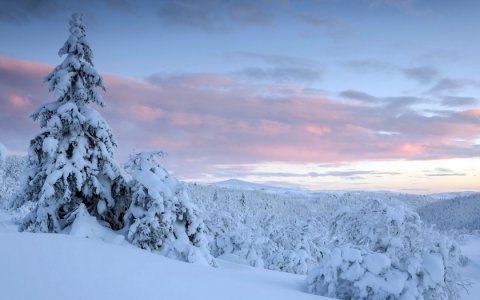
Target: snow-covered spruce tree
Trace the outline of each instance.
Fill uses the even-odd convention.
[[[92,51],[86,39],[85,28],[81,14],[74,14],[70,22],[70,36],[59,52],[60,56],[66,55],[65,60],[46,77],[50,92],[54,92],[55,101],[42,106],[32,114],[32,118],[40,123],[44,131],[31,140],[28,155],[28,172],[23,194],[16,206],[20,205],[25,201],[34,201],[36,205],[32,212],[26,216],[20,225],[20,230],[47,232],[59,232],[74,221],[74,211],[83,203],[90,213],[116,230],[123,226],[123,213],[128,205],[125,197],[126,185],[120,169],[112,156],[116,143],[109,127],[99,113],[89,106],[92,102],[103,107],[104,101],[95,88],[105,89],[101,77],[93,67]]]
[[[124,169],[131,175],[130,187],[132,200],[129,208],[125,216],[125,228],[127,232],[127,239],[133,244],[144,249],[158,252],[166,256],[189,262],[203,263],[216,266],[216,262],[208,250],[208,244],[204,234],[204,224],[195,205],[190,200],[183,186],[161,166],[158,160],[165,154],[160,151],[152,151],[132,154]]]

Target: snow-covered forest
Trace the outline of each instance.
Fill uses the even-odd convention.
[[[480,193],[416,195],[390,192],[332,191],[313,191],[270,187],[232,180],[215,184],[202,184],[178,181],[162,164],[167,158],[162,151],[135,152],[124,164],[114,158],[117,143],[109,126],[96,109],[105,105],[97,89],[105,89],[102,78],[94,68],[92,51],[88,43],[82,16],[75,13],[70,22],[70,35],[58,53],[64,60],[45,78],[54,100],[37,109],[31,116],[40,126],[40,133],[32,138],[27,155],[14,155],[0,144],[0,298],[9,299],[153,299],[320,299],[324,297],[346,299],[479,299],[480,292]]]
[[[144,220],[127,232],[109,229],[91,217],[87,211],[77,212],[77,220],[62,232],[76,238],[85,238],[115,245],[112,249],[136,246],[160,255],[207,266],[235,273],[241,265],[287,273],[291,273],[293,277],[282,277],[283,281],[301,282],[293,290],[342,299],[399,299],[404,295],[409,299],[475,299],[475,292],[479,289],[477,264],[479,248],[478,225],[479,193],[442,196],[438,195],[419,195],[385,192],[354,192],[350,191],[322,192],[310,192],[254,186],[249,188],[246,182],[240,186],[238,181],[210,185],[179,182],[190,201],[190,207],[195,209],[197,218],[202,220],[201,231],[204,237],[204,249],[185,255],[158,244],[159,240],[144,239],[150,235],[138,234],[138,226],[147,226],[149,232],[155,232],[161,223],[147,223],[148,210],[137,210],[137,215],[144,215]],[[34,205],[31,201],[18,208],[11,208],[20,184],[26,158],[8,154],[2,162],[0,170],[3,238],[16,239],[11,234],[19,222],[33,209]],[[160,177],[159,181],[144,190],[158,190],[164,177]],[[256,285],[267,287],[261,279]],[[267,276],[255,273],[252,268],[252,276]],[[212,293],[212,299],[222,294]],[[256,297],[250,294],[241,294],[245,297]],[[217,285],[213,281],[205,284]]]

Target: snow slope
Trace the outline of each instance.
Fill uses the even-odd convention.
[[[8,212],[0,210],[0,280],[0,299],[19,300],[44,299],[55,300],[73,299],[77,300],[136,299],[309,299],[328,299],[305,293],[303,284],[305,277],[297,275],[260,269],[220,260],[220,268],[185,263],[167,258],[130,246],[117,239],[117,245],[100,241],[93,236],[89,238],[80,237],[88,232],[95,234],[95,228],[87,228],[92,225],[83,224],[84,228],[77,228],[75,235],[56,234],[24,233],[15,232]]]

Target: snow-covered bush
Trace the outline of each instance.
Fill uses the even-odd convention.
[[[266,265],[269,269],[298,274],[306,274],[309,267],[308,263],[311,259],[309,255],[305,249],[288,250],[286,249],[280,249],[277,251],[273,252],[266,258],[267,262]]]
[[[158,158],[163,156],[163,152],[153,151],[133,154],[126,165],[126,169],[131,176],[131,194],[132,200],[129,208],[125,215],[125,222],[127,231],[127,240],[139,247],[153,251],[157,251],[167,256],[189,262],[204,262],[210,265],[216,265],[215,261],[209,252],[206,239],[204,235],[204,225],[199,211],[195,205],[191,203],[187,194],[182,185],[159,164]]]
[[[398,207],[391,207],[374,200],[358,207],[346,209],[337,214],[331,222],[330,233],[332,250],[320,263],[318,268],[310,272],[307,282],[310,291],[318,294],[345,299],[458,299],[461,282],[458,271],[460,250],[452,240],[424,225],[417,213]]]
[[[18,192],[20,186],[21,176],[23,172],[25,165],[25,158],[21,156],[15,155],[7,155],[5,150],[3,159],[0,159],[0,207],[8,208],[14,200]]]
[[[332,249],[322,262],[318,268],[311,271],[308,276],[309,291],[316,294],[344,299],[454,299],[459,298],[441,287],[444,283],[445,272],[442,255],[438,253],[425,253],[420,259],[410,266],[412,270],[405,270],[397,267],[386,253],[372,252],[369,248],[348,245],[344,245]],[[412,272],[417,272],[417,276],[412,276]]]
[[[383,253],[377,253],[361,247],[355,247],[348,245],[343,246],[332,249],[330,253],[325,256],[319,267],[311,271],[307,278],[310,292],[321,295],[333,297],[341,299],[399,299],[401,295],[407,299],[414,299],[413,295],[402,294],[408,275],[392,266],[391,261],[387,255]]]
[[[28,155],[28,165],[27,178],[23,188],[24,192],[13,205],[19,207],[28,200],[36,203],[35,209],[25,217],[20,227],[21,230],[48,232],[59,232],[72,223],[72,214],[82,202],[91,214],[114,229],[120,229],[123,225],[122,213],[128,205],[124,180],[120,168],[112,157],[116,143],[108,125],[98,112],[88,106],[91,102],[104,106],[103,99],[96,90],[97,86],[105,90],[102,79],[93,66],[92,59],[93,54],[86,39],[85,30],[81,15],[74,14],[70,22],[70,36],[59,52],[60,56],[66,55],[64,61],[53,70],[45,79],[49,87],[49,91],[54,92],[55,101],[44,105],[32,114],[32,118],[40,123],[44,131],[31,140]]]
[[[205,220],[207,231],[208,244],[212,255],[216,257],[226,254],[233,254],[252,266],[264,268],[264,263],[258,248],[258,235],[254,233],[244,221],[246,220],[240,220],[232,213],[224,211],[217,211],[215,215],[211,213],[210,218]]]
[[[272,217],[269,226],[271,228],[267,235],[262,248],[262,253],[265,261],[265,265],[268,269],[300,274],[306,274],[311,267],[316,266],[324,254],[325,250],[324,246],[326,233],[324,224],[314,218],[300,219],[290,224],[282,224],[282,220]]]

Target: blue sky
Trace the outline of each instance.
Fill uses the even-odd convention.
[[[94,51],[96,69],[107,77],[108,91],[105,97],[113,107],[100,110],[117,134],[120,142],[118,156],[122,159],[133,149],[163,148],[172,154],[165,163],[183,179],[211,181],[235,177],[261,182],[285,183],[323,189],[336,188],[357,188],[426,191],[465,189],[479,189],[479,162],[480,128],[479,91],[480,41],[478,37],[480,1],[377,0],[257,1],[105,1],[5,1],[0,7],[0,35],[4,41],[0,49],[0,85],[4,85],[0,97],[2,107],[0,140],[13,151],[22,152],[39,127],[25,117],[36,106],[51,100],[41,82],[42,74],[60,62],[57,51],[68,36],[68,17],[73,12],[84,12],[88,38]],[[16,127],[10,125],[12,121],[24,122]]]

